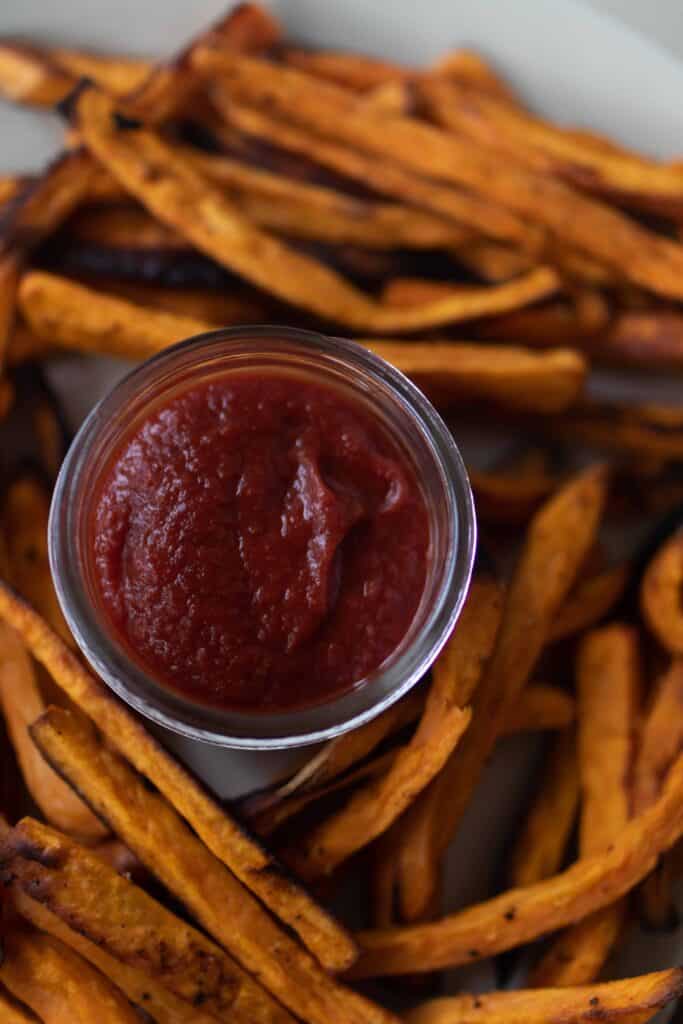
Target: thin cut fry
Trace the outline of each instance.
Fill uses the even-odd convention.
[[[109,98],[91,89],[81,94],[77,109],[78,123],[88,148],[152,213],[218,262],[281,299],[308,310],[328,320],[378,333],[412,331],[520,306],[554,292],[560,283],[556,274],[545,267],[534,271],[523,281],[491,289],[470,303],[456,296],[414,309],[392,310],[382,306],[331,269],[293,249],[254,226],[221,192],[211,188],[206,180],[159,137],[150,132],[118,130],[114,118],[114,109]]]
[[[678,299],[683,297],[683,246],[645,230],[616,211],[547,176],[509,165],[502,167],[498,156],[486,148],[413,118],[383,115],[351,104],[351,93],[290,68],[276,67],[254,58],[241,57],[231,58],[200,48],[196,59],[206,72],[220,75],[222,84],[236,101],[268,106],[269,112],[307,126],[315,131],[399,162],[421,174],[472,189],[524,217],[528,216],[568,244],[619,270],[625,277],[659,294]],[[423,91],[428,89],[432,111],[449,124],[451,83],[433,76],[423,84]]]
[[[19,638],[10,627],[2,623],[0,627],[0,704],[24,781],[33,799],[48,820],[69,833],[89,842],[95,842],[106,836],[107,831],[100,822],[46,762],[32,741],[28,730],[30,725],[46,708],[32,664]]]
[[[431,923],[360,933],[359,939],[364,951],[351,972],[355,978],[429,971],[486,958],[530,941],[586,917],[590,913],[612,903],[631,889],[652,870],[660,854],[672,846],[683,833],[683,757],[679,756],[656,803],[642,815],[630,822],[607,851],[581,859],[562,873],[530,886],[510,890],[493,899]]]
[[[0,1017],[4,1024],[36,1024],[36,1018],[31,1011],[13,998],[1,984],[0,986]]]
[[[509,280],[517,275],[528,271],[537,262],[533,256],[523,250],[488,240],[477,239],[457,247],[454,256],[458,262],[484,280],[494,283]]]
[[[637,815],[650,806],[658,796],[666,774],[683,747],[683,660],[679,659],[674,661],[658,683],[654,698],[641,730],[639,746],[633,773],[633,812]]]
[[[587,916],[562,933],[552,944],[532,973],[530,983],[536,987],[554,991],[559,987],[587,984],[599,976],[609,955],[622,935],[626,922],[626,904],[622,899]]]
[[[508,735],[520,732],[562,731],[572,724],[575,718],[575,702],[571,696],[557,687],[541,684],[529,684],[523,691],[514,708],[507,717],[502,728],[502,735]]]
[[[674,655],[683,654],[683,531],[679,531],[664,544],[655,555],[646,570],[641,587],[641,609],[646,622],[664,647]]]
[[[430,858],[440,861],[456,830],[484,766],[544,647],[555,616],[571,587],[586,555],[594,541],[605,501],[606,475],[603,466],[590,468],[572,479],[542,506],[532,521],[506,598],[501,626],[494,651],[481,684],[475,696],[473,722],[461,745],[435,783],[413,810],[402,834],[401,861],[401,902],[403,917],[408,920],[418,920],[432,901],[434,887],[424,879],[418,887],[410,865],[427,863]],[[430,806],[432,800],[438,804],[440,811],[436,814]]]
[[[559,612],[552,628],[550,639],[554,641],[573,635],[595,626],[608,614],[623,594],[629,578],[629,567],[627,562],[613,567],[579,582]]]
[[[41,903],[27,896],[24,890],[15,885],[12,891],[13,906],[23,917],[41,931],[45,932],[71,949],[98,970],[126,995],[130,1002],[144,1008],[157,1024],[215,1024],[216,1016],[211,1011],[209,998],[203,1001],[204,1009],[199,1009],[175,995],[152,977],[147,963],[145,970],[128,966],[107,953],[104,949],[70,927]],[[233,1010],[232,1020],[237,1020]]]
[[[49,564],[47,535],[50,500],[49,492],[35,473],[24,473],[9,485],[0,504],[0,521],[7,544],[9,581],[16,589],[46,620],[66,644],[74,646],[73,638],[62,612],[56,595]]]
[[[460,83],[487,95],[492,95],[503,100],[517,102],[517,98],[510,88],[481,54],[464,48],[461,48],[448,52],[434,63],[432,67],[432,73]]]
[[[683,973],[679,967],[668,970],[595,985],[549,990],[525,990],[497,992],[475,996],[467,995],[439,998],[426,1003],[407,1014],[405,1018],[407,1024],[512,1024],[546,1024],[550,1021],[560,1021],[564,1024],[582,1024],[582,1022],[622,1020],[647,1020],[660,1008],[678,997],[683,987]]]
[[[559,737],[547,761],[542,774],[542,781],[516,841],[511,861],[510,882],[513,887],[526,886],[550,877],[560,871],[579,805],[579,784],[575,737],[573,732],[567,732]]]
[[[94,1019],[103,1024],[139,1024],[139,1016],[120,991],[85,961],[57,940],[44,934],[15,929],[3,938],[3,958],[0,964],[0,980],[14,996],[33,1010],[44,1024],[92,1024]]]
[[[587,367],[581,357],[569,350],[558,350],[539,354],[517,349],[447,343],[415,343],[367,341],[360,342],[416,380],[437,400],[448,401],[461,395],[483,398],[546,412],[562,409],[575,400],[582,387]],[[145,358],[180,340],[212,329],[217,325],[138,306],[53,275],[35,271],[25,275],[20,286],[19,299],[22,312],[32,331],[57,345],[82,351],[104,352],[128,358]]]
[[[315,136],[306,131],[272,118],[262,111],[234,103],[217,90],[215,101],[227,123],[245,134],[266,140],[285,150],[313,160],[318,164],[377,191],[449,218],[488,237],[520,245],[524,249],[538,252],[542,241],[539,233],[503,208],[487,202],[470,193],[423,179],[392,163]]]
[[[44,666],[61,689],[92,718],[108,739],[126,755],[134,766],[152,782],[188,822],[213,854],[227,866],[270,910],[293,928],[326,966],[333,969],[349,965],[355,954],[354,944],[340,925],[320,907],[296,882],[285,875],[275,860],[227,814],[225,810],[149,735],[141,724],[101,683],[91,676],[38,615],[0,582],[0,617],[19,632],[34,657]]]
[[[71,75],[76,79],[87,78],[106,91],[115,96],[123,96],[140,88],[153,70],[152,62],[143,58],[137,58],[126,55],[113,55],[60,47],[47,49],[46,57],[54,64]]]
[[[0,43],[0,96],[13,102],[40,107],[52,107],[66,97],[77,83],[78,79],[67,71],[61,68],[38,49],[10,42]]]
[[[261,905],[205,847],[162,796],[151,792],[126,761],[103,743],[88,720],[81,713],[51,707],[32,727],[31,734],[45,756],[61,772],[149,869],[190,910],[205,929],[298,1018],[318,1022],[376,1021],[390,1024],[393,1017],[336,982],[267,914]]]
[[[129,978],[134,985],[138,974],[149,974],[150,980],[192,1005],[201,1005],[209,1013],[223,1020],[226,1015],[237,1021],[264,1024],[288,1024],[290,1015],[264,992],[223,950],[195,928],[178,918],[147,893],[116,872],[93,852],[31,818],[25,818],[13,829],[1,848],[3,879],[10,884],[17,907],[33,920],[37,913],[26,900],[37,901],[46,913],[86,940],[88,952],[83,953],[90,960],[90,944],[110,958],[134,972]]]
[[[311,50],[289,47],[284,50],[281,56],[285,63],[323,79],[332,81],[358,92],[364,92],[386,83],[408,80],[416,77],[416,73],[398,64],[360,54],[345,52]]]

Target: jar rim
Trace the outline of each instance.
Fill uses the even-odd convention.
[[[91,411],[82,424],[63,463],[53,494],[48,531],[50,563],[59,603],[81,651],[104,682],[127,703],[151,721],[185,737],[219,746],[248,749],[279,749],[303,746],[327,740],[368,722],[405,695],[426,673],[451,633],[468,591],[476,550],[476,524],[473,498],[463,460],[448,427],[423,393],[407,377],[362,345],[347,339],[277,325],[252,325],[215,330],[181,341],[130,370]],[[396,409],[420,434],[442,483],[449,535],[439,586],[431,597],[424,624],[408,646],[362,684],[320,705],[281,713],[244,713],[193,702],[159,683],[124,651],[89,598],[79,549],[81,493],[96,445],[112,445],[118,419],[137,404],[143,410],[147,395],[187,374],[244,356],[265,358],[265,353],[272,358],[300,357],[304,368],[348,375],[349,390],[359,387],[367,400],[370,387],[396,403]]]

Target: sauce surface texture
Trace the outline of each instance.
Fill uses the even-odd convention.
[[[429,543],[429,518],[422,493],[408,460],[383,427],[365,408],[331,387],[286,376],[230,375],[190,389],[154,410],[122,444],[97,484],[91,528],[96,584],[115,633],[136,661],[160,683],[196,702],[239,711],[279,712],[315,705],[347,691],[374,671],[398,647],[412,622],[425,585]]]

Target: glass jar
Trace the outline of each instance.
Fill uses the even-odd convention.
[[[213,331],[177,344],[130,372],[92,411],[80,429],[63,464],[54,493],[49,524],[50,563],[60,603],[78,645],[98,675],[129,705],[156,723],[188,738],[227,747],[259,749],[295,747],[326,740],[368,722],[403,696],[426,673],[451,632],[467,594],[475,552],[476,529],[472,494],[463,462],[447,426],[423,394],[401,373],[353,341],[285,328],[256,326]],[[187,389],[247,369],[251,375],[281,373],[329,385],[364,406],[381,423],[412,464],[427,505],[430,524],[430,546],[425,587],[416,615],[399,648],[370,676],[345,693],[315,707],[280,713],[248,713],[225,710],[193,702],[154,680],[124,649],[108,620],[95,584],[92,545],[87,541],[98,477],[126,436],[156,408]]]

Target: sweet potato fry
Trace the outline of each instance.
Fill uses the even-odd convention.
[[[410,376],[439,400],[449,401],[462,394],[548,412],[564,408],[579,395],[587,367],[581,357],[569,350],[560,350],[537,354],[518,349],[483,347],[446,343],[414,343],[367,341],[362,343]],[[105,352],[127,358],[145,358],[180,340],[212,329],[217,325],[142,307],[89,289],[70,280],[41,272],[32,272],[25,275],[20,285],[19,300],[22,312],[32,330],[57,345],[82,351]]]
[[[678,312],[666,310],[625,310],[617,314],[609,328],[592,341],[589,351],[601,362],[622,364],[654,368],[680,368],[683,364],[683,318]]]
[[[14,929],[3,940],[3,958],[0,964],[0,980],[14,996],[33,1010],[44,1024],[92,1024],[93,1019],[104,1024],[139,1024],[139,1016],[121,992],[83,959],[57,940],[44,934]]]
[[[390,1023],[392,1017],[334,981],[309,954],[284,932],[259,903],[192,833],[172,807],[159,795],[152,793],[124,759],[103,744],[88,719],[78,713],[51,707],[33,726],[30,734],[48,760],[62,773],[146,866],[192,912],[205,929],[298,1018],[314,1021],[372,1021]]]
[[[25,472],[8,486],[0,504],[0,521],[7,544],[9,580],[19,593],[42,614],[49,624],[67,644],[74,646],[74,641],[63,615],[57,598],[49,566],[47,535],[50,500],[49,492],[36,473]]]
[[[215,1024],[217,1017],[211,1010],[211,1001],[208,997],[203,1004],[207,1009],[196,1008],[157,982],[148,969],[144,970],[130,966],[114,958],[103,948],[70,927],[43,904],[29,897],[18,885],[12,889],[12,900],[15,910],[40,931],[45,932],[71,949],[98,970],[126,995],[130,1002],[143,1008],[157,1024]],[[233,1013],[232,1019],[240,1019]]]
[[[365,105],[369,105],[373,110],[388,114],[403,114],[412,113],[414,106],[414,97],[409,81],[390,80],[380,84],[363,93],[360,102]]]
[[[594,141],[588,142],[550,123],[506,102],[450,81],[447,93],[440,82],[438,93],[432,93],[432,81],[418,83],[420,95],[431,109],[430,99],[433,95],[438,118],[448,102],[448,126],[469,137],[539,172],[556,176],[586,190],[638,209],[678,216],[683,210],[683,170],[622,150],[596,146]]]
[[[0,1017],[5,1024],[36,1024],[36,1016],[23,1004],[14,999],[1,984],[0,987]]]
[[[299,877],[310,880],[332,873],[342,862],[388,829],[412,803],[442,768],[470,723],[471,710],[463,705],[461,694],[462,681],[447,667],[439,668],[437,662],[432,671],[433,679],[423,715],[413,738],[397,755],[387,773],[373,780],[354,794],[340,811],[325,820],[295,845],[285,850],[282,858],[291,865]]]
[[[295,881],[284,874],[275,860],[197,783],[195,779],[154,740],[135,717],[98,681],[77,660],[41,618],[0,582],[0,617],[19,632],[34,657],[44,666],[61,689],[92,718],[107,738],[127,756],[135,767],[153,783],[188,822],[213,854],[229,868],[276,915],[295,930],[325,966],[338,969],[349,964],[355,955],[354,944],[343,929]]]
[[[222,193],[211,188],[205,179],[156,134],[143,131],[122,131],[115,125],[113,104],[107,97],[90,88],[79,97],[76,118],[86,144],[95,155],[152,213],[217,262],[283,300],[298,305],[330,321],[373,332],[412,331],[519,306],[555,292],[560,281],[551,269],[539,268],[523,281],[501,286],[494,295],[481,296],[480,303],[464,303],[458,296],[409,310],[388,310],[329,268],[295,250],[255,227]]]
[[[629,404],[625,403],[584,400],[562,416],[547,420],[547,435],[598,449],[616,450],[641,457],[677,460],[683,459],[683,410],[681,406],[650,403]]]
[[[526,886],[550,877],[560,871],[579,805],[579,784],[575,734],[568,731],[559,737],[548,758],[542,774],[542,780],[516,841],[511,860],[510,883],[513,887]]]
[[[510,88],[481,54],[464,48],[459,48],[440,57],[431,67],[432,74],[452,80],[486,95],[491,95],[503,100],[517,102],[516,96]]]
[[[0,627],[0,705],[25,784],[33,799],[48,820],[69,833],[89,842],[95,842],[106,836],[107,830],[45,761],[31,739],[28,730],[30,725],[46,708],[32,664],[20,640],[11,628],[2,623]]]
[[[679,531],[663,544],[648,566],[643,577],[640,597],[642,613],[649,627],[663,646],[674,655],[683,655],[683,531]]]
[[[599,355],[599,333],[607,326],[610,316],[609,306],[603,297],[591,289],[576,292],[571,298],[554,300],[482,321],[473,328],[477,336],[497,341],[517,342],[528,346],[545,348],[552,344],[571,344]]]
[[[487,240],[476,240],[459,245],[454,253],[456,260],[483,280],[493,283],[509,280],[519,274],[527,272],[537,263],[534,256],[520,249]]]
[[[555,641],[578,633],[595,626],[608,614],[623,594],[629,578],[629,566],[624,562],[579,582],[558,613],[550,634],[551,641]]]
[[[22,262],[22,258],[19,252],[8,251],[0,256],[0,368],[4,364],[12,336],[15,316],[17,294]]]
[[[39,910],[34,909],[33,900],[47,914],[87,943],[83,947],[55,925],[47,929],[91,960],[90,947],[101,950],[108,959],[131,970],[130,981],[135,985],[140,974],[190,1005],[201,1005],[211,1016],[270,1024],[288,1024],[290,1015],[272,999],[218,945],[179,918],[100,859],[94,851],[87,850],[65,836],[28,817],[20,822],[5,840],[0,854],[3,878],[10,883],[16,907],[36,924]]]
[[[418,74],[399,64],[360,54],[334,51],[308,50],[292,47],[283,50],[280,56],[285,63],[320,78],[334,82],[354,91],[364,92],[389,82],[409,80]]]
[[[227,123],[248,136],[266,140],[291,153],[312,159],[319,165],[384,194],[449,218],[490,238],[515,244],[536,253],[542,245],[541,235],[505,209],[487,202],[468,192],[420,178],[400,166],[311,134],[307,131],[282,122],[257,109],[234,103],[217,89],[215,101]]]
[[[19,322],[15,326],[8,344],[8,348],[5,355],[5,360],[9,368],[15,367],[23,363],[44,357],[52,349],[48,341],[31,333],[24,323]]]
[[[575,703],[571,696],[557,687],[541,684],[529,684],[523,691],[514,708],[503,723],[502,736],[522,732],[558,731],[566,729],[575,720]]]
[[[87,78],[112,95],[122,97],[140,88],[154,69],[152,62],[143,58],[137,58],[126,55],[114,55],[61,47],[57,47],[46,50],[46,56],[49,61],[78,80],[82,78]]]
[[[554,617],[565,598],[596,535],[605,499],[606,477],[603,467],[591,467],[568,482],[540,508],[531,522],[506,599],[494,650],[481,683],[475,695],[473,722],[462,743],[436,782],[413,811],[402,835],[401,862],[401,905],[404,919],[417,920],[431,902],[431,890],[423,880],[419,892],[410,868],[411,863],[425,864],[427,857],[418,851],[425,843],[434,851],[433,855],[439,862],[456,830],[483,768],[545,645]],[[429,806],[434,799],[441,809],[435,814]],[[436,822],[438,831],[432,835],[430,822]]]
[[[98,281],[98,288],[108,294],[120,297],[141,306],[162,310],[199,321],[215,324],[262,323],[270,319],[266,299],[237,291],[233,293],[226,290],[217,291],[195,288],[175,288],[143,283],[104,279]]]
[[[515,524],[525,524],[544,500],[548,498],[557,485],[557,479],[543,471],[522,473],[515,470],[507,471],[469,469],[468,473],[477,504],[477,512],[480,518],[488,523]]]
[[[0,97],[16,103],[39,107],[52,107],[63,99],[77,84],[78,79],[53,61],[38,49],[13,42],[2,42],[0,46]]]
[[[11,409],[14,403],[15,394],[12,382],[6,377],[0,377],[0,421],[5,418]]]
[[[679,756],[656,803],[622,830],[608,850],[580,860],[563,872],[533,885],[511,890],[490,900],[444,918],[437,922],[359,933],[359,940],[364,951],[351,972],[355,978],[427,971],[486,958],[530,941],[585,917],[590,913],[612,903],[631,889],[651,871],[660,854],[673,845],[683,832],[683,757]]]
[[[640,686],[637,638],[634,630],[620,625],[612,625],[589,633],[582,639],[577,660],[577,686],[579,701],[579,773],[582,796],[579,842],[580,856],[587,857],[606,849],[620,835],[629,819],[630,799],[628,781]],[[627,909],[622,900],[612,905],[602,908],[559,936],[534,971],[531,982],[537,987],[550,987],[588,984],[599,975],[622,929]]]
[[[501,168],[499,157],[486,147],[412,118],[382,115],[351,105],[351,93],[291,68],[275,67],[255,58],[219,56],[201,48],[196,55],[205,72],[220,76],[222,85],[235,101],[268,106],[268,112],[304,125],[317,132],[401,163],[415,172],[471,189],[524,217],[528,217],[571,246],[620,271],[628,279],[670,299],[683,297],[683,246],[645,230],[616,211],[550,177],[508,164]],[[451,108],[451,83],[434,76],[423,82],[422,92],[428,91],[431,111],[448,125]]]
[[[633,814],[640,814],[656,800],[667,772],[683,746],[683,660],[675,660],[659,680],[652,702],[641,728],[638,750],[633,772]]]
[[[407,1014],[405,1018],[407,1024],[512,1024],[544,1024],[551,1020],[569,1024],[579,1024],[596,1020],[607,1021],[615,1020],[642,1021],[649,1019],[658,1009],[677,998],[683,988],[683,977],[680,967],[663,971],[590,986],[581,986],[549,990],[525,990],[497,992],[475,996],[467,995],[439,998],[426,1003]]]
[[[155,220],[143,209],[132,204],[112,204],[95,207],[87,206],[80,209],[69,220],[64,228],[67,234],[80,240],[100,245],[129,248],[174,249],[182,249],[188,246],[183,239],[161,223]]]

